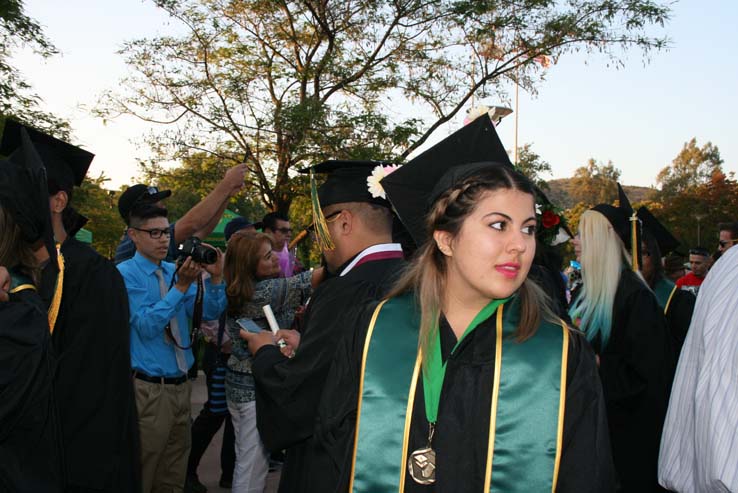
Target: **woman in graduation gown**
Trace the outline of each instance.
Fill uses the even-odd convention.
[[[641,275],[625,245],[631,245],[631,237],[636,245],[640,244],[639,234],[633,235],[634,217],[624,209],[602,204],[583,214],[579,224],[579,236],[574,240],[575,250],[581,262],[583,283],[569,311],[571,318],[586,335],[598,355],[600,376],[605,397],[613,456],[619,480],[619,492],[644,492],[663,491],[657,483],[657,467],[660,439],[675,367],[672,344],[662,309]],[[630,248],[638,259],[638,251]]]
[[[48,200],[44,193],[34,193],[45,186],[45,178],[41,181],[42,174],[35,176],[29,169],[8,161],[0,161],[0,265],[6,267],[10,274],[9,301],[0,302],[0,491],[11,493],[60,492],[62,483],[58,423],[55,416],[52,389],[52,381],[55,362],[52,356],[47,316],[41,299],[37,293],[38,267],[32,246],[40,246],[45,225],[44,204],[48,216]]]
[[[316,433],[319,445],[317,453],[326,456],[325,473],[335,475],[336,492],[549,492],[613,492],[614,480],[603,398],[593,353],[582,334],[565,326],[550,310],[548,297],[527,277],[535,252],[536,218],[533,187],[508,164],[486,162],[449,167],[447,162],[415,167],[411,162],[381,181],[391,202],[420,247],[412,264],[391,295],[365,317],[365,322],[340,344],[321,402]]]

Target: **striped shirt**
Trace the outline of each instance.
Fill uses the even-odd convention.
[[[738,492],[738,248],[730,248],[710,271],[700,289],[690,327],[681,354],[674,383],[662,438],[659,462],[659,481],[662,486],[681,493],[701,492]]]

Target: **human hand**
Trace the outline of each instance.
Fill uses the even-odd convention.
[[[221,283],[222,279],[224,263],[224,256],[221,250],[210,245],[205,243],[202,244],[214,249],[217,254],[217,261],[213,264],[207,264],[202,267],[211,275],[211,282],[216,285]]]
[[[281,349],[283,354],[290,357],[298,347],[300,343],[301,334],[295,330],[285,329],[279,329],[276,334],[276,340],[283,340],[285,344]]]
[[[4,302],[9,300],[9,293],[11,282],[11,278],[8,270],[4,267],[0,265],[0,302]]]
[[[181,293],[186,293],[190,286],[199,276],[202,271],[202,266],[199,264],[193,261],[191,257],[187,257],[177,271],[178,277],[175,286]]]
[[[245,176],[247,169],[246,163],[242,163],[230,168],[225,174],[222,183],[228,191],[229,196],[234,196],[243,188]]]
[[[271,331],[264,330],[258,333],[251,332],[241,329],[239,335],[248,345],[249,351],[252,355],[256,354],[260,348],[266,345],[275,345],[276,343],[274,336]]]

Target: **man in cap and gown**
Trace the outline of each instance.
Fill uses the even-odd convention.
[[[326,175],[324,183],[317,189],[313,181],[313,211],[318,239],[331,277],[316,288],[305,312],[301,338],[293,358],[286,358],[273,343],[269,333],[245,335],[254,358],[252,369],[256,385],[257,426],[262,440],[269,451],[287,449],[279,491],[285,493],[308,491],[322,492],[329,491],[318,459],[314,453],[313,430],[317,403],[336,347],[342,336],[354,326],[362,307],[382,298],[404,265],[402,247],[392,240],[393,216],[388,203],[382,194],[370,188],[372,176],[383,175],[391,169],[386,163],[371,161],[326,161],[310,168],[313,173]]]
[[[122,277],[112,263],[72,236],[65,230],[64,219],[75,185],[80,187],[94,155],[84,150],[33,129],[8,120],[4,131],[1,152],[11,154],[10,161],[19,153],[21,131],[27,132],[47,171],[51,219],[55,240],[59,244],[58,273],[48,264],[42,275],[41,295],[49,305],[49,323],[58,364],[54,380],[64,451],[66,492],[104,491],[137,492],[140,488],[140,476],[136,411],[131,380],[128,299]],[[73,227],[80,225],[79,216],[67,213],[67,225]]]
[[[674,344],[676,357],[678,357],[685,339],[691,320],[696,298],[691,292],[679,289],[664,273],[664,268],[661,261],[662,256],[668,254],[677,249],[679,242],[658,220],[644,205],[638,209],[637,214],[643,226],[642,274],[656,296],[659,306],[663,309]]]
[[[399,367],[412,369],[418,341],[410,342],[412,361],[388,360],[384,368],[369,368],[369,353],[375,350],[379,361],[385,343],[394,346],[401,343],[391,318],[382,328],[377,320],[373,334],[381,330],[388,337],[383,341],[372,336],[371,344],[366,344],[367,335],[376,315],[373,306],[365,310],[360,322],[353,326],[337,350],[319,405],[316,432],[318,455],[326,457],[320,473],[332,482],[331,492],[359,491],[391,491],[366,485],[398,477],[400,491],[412,492],[481,491],[487,469],[491,427],[496,426],[490,417],[494,371],[488,357],[495,354],[495,315],[481,323],[446,361],[445,381],[452,381],[453,385],[443,385],[435,430],[445,436],[434,445],[436,464],[444,463],[444,473],[436,469],[435,483],[423,484],[411,479],[406,460],[410,452],[428,445],[429,421],[426,416],[421,378],[416,378],[417,385],[394,400],[385,387],[371,386],[373,375],[388,376],[383,381],[403,380]],[[595,492],[613,491],[614,477],[602,394],[591,349],[582,337],[570,337],[568,346],[566,395],[561,395],[558,383],[554,400],[558,403],[565,401],[563,416],[555,411],[546,414],[541,399],[535,399],[538,419],[554,425],[549,430],[557,429],[556,420],[564,425],[558,431],[563,450],[560,461],[550,467],[558,471],[558,491]],[[381,182],[393,206],[418,245],[427,238],[425,221],[432,192],[439,184],[454,185],[455,170],[466,169],[467,163],[510,166],[510,161],[488,117],[481,117],[414,159]],[[526,477],[533,467],[533,461],[520,462],[507,458],[504,451],[495,450],[491,491],[544,491],[532,489]],[[442,323],[439,328],[442,351],[449,353],[457,339]],[[523,427],[507,428],[528,444],[540,440]],[[374,395],[382,398],[372,400],[385,408],[385,413],[366,414],[366,403]],[[364,439],[355,440],[359,408],[362,414],[361,426],[369,431]],[[503,478],[512,468],[523,475],[506,486]],[[389,468],[379,466],[390,453],[402,458]],[[549,452],[557,449],[555,437],[552,443],[544,439]],[[511,415],[501,403],[497,416]],[[403,425],[408,427],[407,437],[403,440]],[[361,366],[365,357],[367,362],[366,371]],[[562,357],[561,349],[557,348],[557,359]],[[531,386],[528,395],[537,395]],[[408,394],[415,404],[408,405]]]
[[[53,376],[56,364],[51,343],[46,308],[38,293],[38,259],[55,255],[49,218],[45,171],[28,138],[24,135],[24,145],[13,161],[0,160],[0,216],[7,216],[8,220],[0,219],[0,265],[5,264],[4,275],[9,274],[7,290],[8,300],[0,302],[0,491],[11,493],[62,492],[62,458],[58,425],[53,396]],[[24,245],[27,255],[20,254],[18,239]],[[35,249],[44,254],[34,257],[30,252]],[[44,239],[48,247],[47,251],[43,250]]]

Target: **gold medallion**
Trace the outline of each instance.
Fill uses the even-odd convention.
[[[417,483],[424,485],[434,484],[435,480],[436,460],[436,453],[431,447],[427,447],[413,451],[408,459],[408,468],[411,478]]]

